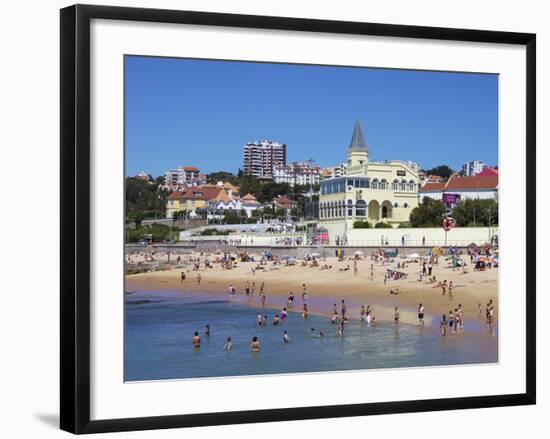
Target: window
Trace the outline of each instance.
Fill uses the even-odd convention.
[[[394,208],[398,208],[398,203],[394,203]]]
[[[408,190],[411,191],[415,191],[415,187],[416,185],[414,181],[415,180],[410,180],[408,186]]]
[[[348,200],[347,203],[347,208],[348,210],[347,215],[349,216],[353,216],[353,204],[352,200]]]
[[[373,179],[372,181],[371,188],[374,190],[378,189],[378,179]]]
[[[408,203],[404,203],[403,207],[406,208],[408,208],[408,206],[409,208]]]
[[[399,188],[399,182],[396,178],[394,181],[393,179],[392,187],[393,191],[397,191]]]
[[[359,216],[366,216],[366,212],[367,206],[365,201],[363,200],[358,200],[356,204],[356,215]]]
[[[387,181],[386,179],[382,179],[379,184],[379,189],[383,190],[387,190],[388,186],[387,185]]]
[[[404,180],[403,179],[400,185],[401,192],[402,191],[406,191],[406,181]]]

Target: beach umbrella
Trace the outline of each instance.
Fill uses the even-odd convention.
[[[355,251],[354,255],[359,256],[364,256],[364,252],[362,251]]]

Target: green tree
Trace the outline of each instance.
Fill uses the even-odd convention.
[[[454,173],[453,169],[446,165],[440,165],[430,169],[429,169],[425,171],[427,175],[436,175],[444,178],[447,179]]]
[[[498,225],[498,202],[492,199],[467,199],[459,202],[453,210],[452,215],[458,225],[464,227]]]
[[[445,206],[441,200],[435,200],[429,197],[424,197],[421,204],[413,209],[410,215],[410,222],[412,227],[435,227],[440,226],[445,213]]]
[[[233,173],[225,171],[216,171],[218,172],[213,172],[208,175],[207,178],[207,182],[210,183],[216,183],[220,181],[225,182],[230,182],[231,184],[238,185],[238,179]]]
[[[127,220],[134,221],[137,219],[138,223],[143,219],[164,218],[166,210],[166,200],[169,194],[165,191],[158,191],[159,184],[155,182],[149,182],[131,177],[127,177],[125,181],[125,200],[126,216]]]

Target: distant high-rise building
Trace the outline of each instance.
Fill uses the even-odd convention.
[[[245,175],[250,175],[262,179],[273,179],[275,165],[286,165],[286,145],[270,141],[264,140],[259,142],[247,143],[243,148],[243,171]]]
[[[462,174],[465,176],[473,176],[478,174],[484,170],[484,169],[488,166],[484,163],[480,161],[476,160],[464,164],[462,167]]]

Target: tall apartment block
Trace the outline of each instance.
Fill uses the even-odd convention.
[[[286,144],[282,144],[265,140],[256,142],[248,143],[243,147],[243,171],[245,175],[250,175],[260,179],[273,179],[275,165],[286,165]]]

